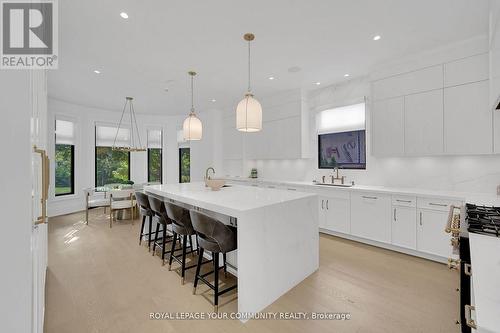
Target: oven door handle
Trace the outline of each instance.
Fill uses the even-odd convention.
[[[465,305],[465,313],[466,325],[471,328],[476,329],[477,329],[477,326],[475,320],[472,319],[472,311],[475,311],[475,306],[469,305]]]
[[[461,209],[461,207],[460,206],[450,205],[450,208],[446,226],[445,228],[445,232],[447,233],[458,232],[461,230],[458,228],[452,228],[452,224],[454,216],[454,214],[453,214],[455,209]]]

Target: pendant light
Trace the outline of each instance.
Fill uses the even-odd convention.
[[[259,132],[262,128],[262,108],[260,103],[256,100],[251,92],[250,77],[250,44],[255,38],[254,34],[248,33],[243,36],[244,40],[248,42],[248,87],[247,92],[243,100],[241,100],[237,106],[236,113],[236,124],[237,130],[245,132]]]
[[[135,112],[133,104],[133,97],[126,97],[126,101],[125,103],[112,146],[112,150],[115,150],[129,152],[133,152],[146,151],[146,148],[142,146],[136,118]],[[128,115],[130,119],[130,135],[128,144],[121,144],[117,146],[117,139],[119,135],[121,128],[122,132],[127,129],[122,128],[122,122],[124,117],[128,109]]]
[[[188,117],[184,120],[183,127],[183,135],[185,140],[191,141],[197,140],[201,140],[202,136],[202,124],[200,119],[196,117],[194,106],[194,77],[197,73],[193,71],[187,72],[191,77],[191,110]]]

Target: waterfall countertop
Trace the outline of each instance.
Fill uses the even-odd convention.
[[[237,185],[231,185],[222,188],[218,191],[213,191],[202,182],[196,182],[192,183],[169,184],[145,186],[145,191],[156,195],[166,197],[208,210],[215,211],[231,216],[237,217],[240,213],[281,203],[316,196],[316,194],[297,191],[278,190]]]

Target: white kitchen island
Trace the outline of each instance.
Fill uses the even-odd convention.
[[[255,313],[262,310],[318,269],[319,265],[319,245],[317,195],[304,192],[233,185],[223,188],[219,191],[212,191],[202,183],[186,183],[146,186],[145,192],[168,200],[226,216],[236,219],[237,227],[237,243],[238,313]]]

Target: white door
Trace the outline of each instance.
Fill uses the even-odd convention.
[[[443,153],[443,89],[405,96],[405,154],[418,156],[427,155],[435,155]]]
[[[43,71],[33,71],[31,75],[32,114],[31,139],[32,146],[35,147],[32,153],[32,219],[33,223],[32,244],[31,249],[32,253],[33,291],[32,305],[33,325],[33,332],[38,333],[42,333],[43,331],[45,296],[45,280],[46,276],[48,239],[47,232],[46,199],[48,197],[49,167],[48,158],[46,154],[46,130],[47,104],[46,73]]]
[[[416,249],[416,208],[414,207],[393,206],[392,227],[392,244],[395,245],[411,249]]]
[[[400,156],[404,155],[404,97],[398,97],[385,100],[377,101],[373,102],[372,119],[372,129],[373,151],[376,156]]]
[[[324,199],[326,200],[324,205],[326,210],[325,219],[325,228],[334,231],[349,234],[350,232],[350,201],[349,199],[334,197],[325,197]]]
[[[448,217],[448,211],[438,211],[423,209],[419,209],[417,219],[417,250],[446,258],[450,258],[452,255],[452,248],[450,244],[450,235],[444,232],[445,225]]]
[[[388,243],[391,241],[391,196],[383,194],[365,192],[367,193],[351,193],[351,234],[357,236],[372,240]]]

